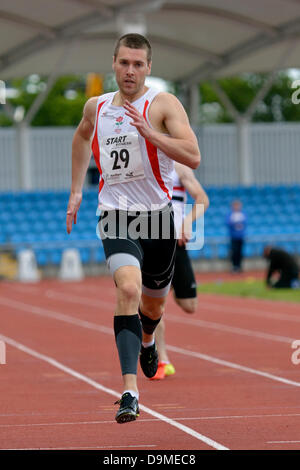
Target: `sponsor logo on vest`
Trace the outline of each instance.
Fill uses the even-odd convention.
[[[124,119],[123,116],[120,116],[116,118],[115,126],[116,126],[114,130],[118,135],[121,131],[121,127],[120,126],[124,123]]]
[[[123,136],[107,138],[106,143],[106,145],[117,144],[121,143],[125,143],[125,139],[127,138],[127,135],[123,135]]]

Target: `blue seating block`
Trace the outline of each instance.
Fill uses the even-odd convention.
[[[89,243],[98,240],[96,235],[98,194],[96,189],[85,189],[83,195],[83,200],[78,215],[78,220],[69,236],[66,231],[66,209],[70,191],[57,191],[53,190],[43,191],[38,190],[29,192],[24,191],[16,192],[0,192],[0,243],[7,243],[16,244],[16,249],[22,246],[31,246],[35,249],[38,262],[41,266],[50,263],[58,264],[61,259],[62,243],[78,247],[83,263],[94,262],[103,262],[105,258],[102,245],[99,240],[99,249]],[[247,241],[245,248],[245,257],[260,256],[264,243],[253,242],[255,236],[269,241],[279,236],[282,241],[278,244],[290,251],[300,253],[300,185],[255,185],[248,187],[227,185],[223,187],[213,186],[206,188],[210,201],[210,206],[204,217],[205,239],[205,246],[200,250],[190,250],[189,254],[192,259],[212,259],[217,256],[222,259],[229,257],[230,244],[224,242],[228,235],[225,221],[232,201],[237,198],[242,201],[244,209],[248,216]],[[48,249],[34,248],[37,242],[47,243]],[[220,238],[221,242],[216,245],[209,243],[210,238]],[[194,200],[188,194],[187,203],[192,204]]]

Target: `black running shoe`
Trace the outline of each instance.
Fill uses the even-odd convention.
[[[120,406],[119,410],[116,415],[115,418],[118,423],[124,423],[136,420],[136,419],[139,415],[139,411],[138,400],[129,393],[127,392],[122,395],[121,399],[115,402],[115,404],[119,404]]]
[[[155,342],[152,346],[145,348],[141,345],[140,358],[140,364],[143,371],[146,377],[151,378],[156,374],[158,366],[158,353],[156,349]]]

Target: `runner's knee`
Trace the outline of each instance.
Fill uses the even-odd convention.
[[[142,295],[141,304],[140,303],[140,308],[143,314],[155,320],[161,318],[164,312],[165,303],[165,299],[163,298],[153,298],[146,296]]]
[[[141,295],[141,279],[140,274],[135,267],[120,267],[116,272],[114,278],[117,289],[118,300],[124,301],[128,303],[132,303],[133,302],[138,303]]]
[[[197,298],[180,299],[176,298],[176,301],[179,306],[187,313],[193,313],[196,311],[197,305]]]
[[[119,283],[118,283],[117,287],[118,291],[118,295],[123,299],[129,302],[136,301],[138,302],[139,299],[141,294],[141,289],[137,282],[133,281],[126,280],[126,281]]]

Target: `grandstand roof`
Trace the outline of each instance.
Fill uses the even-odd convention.
[[[152,75],[167,79],[192,83],[211,76],[228,76],[242,72],[259,72],[273,70],[277,68],[300,67],[300,0],[294,0],[160,0],[12,0],[0,0],[0,80],[34,73],[48,74],[58,65],[62,73],[80,73],[91,72],[106,73],[111,71],[112,52],[115,41],[120,34],[120,21],[130,22],[142,15],[145,20],[147,30],[146,34],[153,46],[154,56]]]

